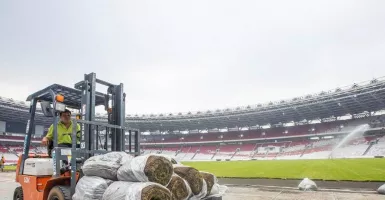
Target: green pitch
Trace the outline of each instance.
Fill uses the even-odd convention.
[[[302,179],[306,177],[311,179],[330,180],[372,181],[385,181],[385,159],[327,159],[323,160],[275,160],[253,161],[233,161],[211,162],[183,162],[183,164],[196,168],[201,171],[207,171],[213,173],[218,177],[239,178],[270,178],[293,179]]]
[[[16,165],[7,165],[5,166],[4,167],[4,171],[16,171]]]

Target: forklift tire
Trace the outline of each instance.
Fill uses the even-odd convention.
[[[49,193],[48,198],[47,200],[71,200],[70,188],[67,186],[56,186],[52,188]]]
[[[15,188],[14,194],[13,196],[13,200],[23,200],[23,192],[22,187],[18,186],[20,187]]]

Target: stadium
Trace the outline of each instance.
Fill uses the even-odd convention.
[[[0,4],[0,200],[269,200],[385,200],[385,0],[365,1],[354,0],[324,1],[254,1],[213,0],[207,1],[100,1],[21,1],[4,0]]]
[[[374,195],[374,191],[385,182],[385,173],[382,168],[385,164],[385,112],[385,78],[380,78],[344,87],[285,100],[273,101],[263,104],[249,105],[232,108],[183,113],[168,113],[156,115],[126,115],[127,127],[140,130],[140,149],[142,154],[154,153],[171,155],[178,161],[216,174],[224,184],[242,188],[240,193],[250,193],[254,186],[259,188],[258,197],[262,199],[263,193],[291,196],[287,199],[298,198],[296,193],[287,188],[296,188],[299,181],[305,177],[316,181],[324,195],[337,195],[339,190],[345,190],[340,195]],[[6,170],[12,171],[22,150],[29,117],[29,102],[19,101],[0,96],[0,150],[6,161]],[[44,117],[40,109],[36,117],[35,135],[32,141],[32,152],[43,153],[47,150],[39,145],[52,122],[51,118]],[[126,151],[130,151],[132,138],[131,133],[126,132]],[[101,144],[105,141],[105,130],[98,130]],[[97,120],[106,121],[107,115],[97,114]],[[236,191],[231,188],[230,193]],[[379,198],[374,196],[369,199]]]

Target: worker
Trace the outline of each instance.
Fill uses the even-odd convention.
[[[72,135],[73,129],[71,117],[71,112],[67,109],[64,110],[66,111],[60,112],[60,122],[58,122],[57,127],[57,139],[58,147],[72,147]],[[49,128],[47,135],[42,139],[42,144],[46,146],[49,145],[50,140],[52,143],[53,139],[53,123]],[[80,133],[81,129],[79,124],[77,124],[77,144],[79,144],[80,138]]]
[[[0,167],[2,173],[4,171],[5,159],[3,154],[0,161]]]

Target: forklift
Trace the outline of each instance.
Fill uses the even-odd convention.
[[[126,133],[129,138],[129,146],[126,152],[135,155],[140,155],[140,139],[139,130],[125,127],[125,95],[122,83],[115,85],[96,78],[96,73],[84,74],[84,80],[75,84],[74,88],[63,86],[58,84],[54,84],[43,89],[28,96],[27,101],[31,102],[29,111],[30,115],[27,125],[26,135],[24,141],[23,153],[19,158],[16,171],[16,181],[21,185],[15,189],[13,199],[16,200],[71,200],[74,193],[77,182],[82,176],[81,168],[84,162],[90,157],[114,151],[126,151]],[[34,134],[35,116],[40,115],[53,118],[53,138],[52,145],[48,145],[48,149],[49,155],[39,155],[29,152],[31,143],[31,139]],[[72,143],[71,147],[60,147],[58,144],[58,136],[57,129],[59,121],[59,113],[67,109],[78,110],[76,117],[71,119],[73,129],[71,135]],[[95,106],[103,106],[108,114],[107,120],[95,117]],[[107,93],[101,93],[96,91],[96,84],[107,86]],[[102,129],[104,136],[104,143],[103,145],[99,135]],[[37,112],[37,104],[40,103],[41,108],[41,112]],[[132,151],[132,136],[134,136],[134,147]],[[78,123],[82,129],[77,131]]]

